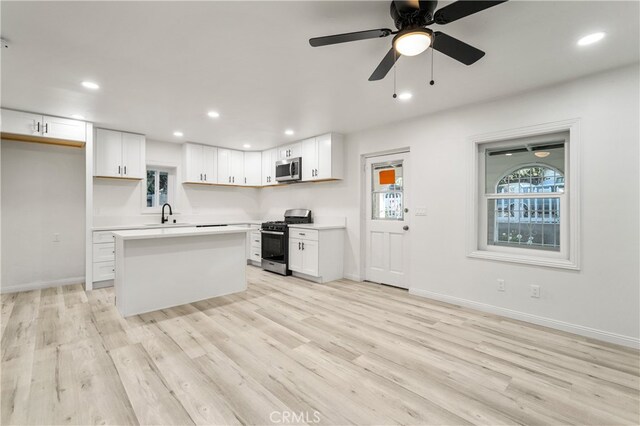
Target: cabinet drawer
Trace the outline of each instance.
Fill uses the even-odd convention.
[[[110,231],[95,231],[97,232],[93,232],[93,243],[109,243],[114,242],[114,237],[112,232]]]
[[[250,259],[253,261],[260,262],[261,260],[261,250],[262,249],[253,247],[251,248]]]
[[[259,251],[261,248],[261,234],[259,233],[253,233],[253,231],[250,235],[250,244],[252,248],[257,248]]]
[[[93,244],[93,262],[113,261],[115,258],[115,243],[111,242],[109,243],[105,243]]]
[[[290,238],[302,239],[313,240],[317,241],[318,239],[318,232],[317,230],[313,230],[296,228],[290,228]]]
[[[115,261],[108,261],[106,262],[97,262],[93,264],[93,282],[114,279],[115,275]]]

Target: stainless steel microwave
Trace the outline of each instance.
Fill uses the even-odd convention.
[[[277,182],[292,182],[301,180],[302,176],[302,158],[300,157],[293,158],[277,161],[275,166],[276,170],[275,173]]]

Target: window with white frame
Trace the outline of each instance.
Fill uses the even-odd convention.
[[[563,267],[576,267],[575,250],[575,239],[571,238],[576,231],[576,224],[571,223],[570,187],[569,170],[569,153],[570,131],[481,143],[477,143],[478,181],[476,244],[470,256]]]
[[[159,167],[148,165],[146,176],[146,192],[144,202],[145,211],[158,211],[164,203],[172,203],[174,198],[175,174],[175,169],[163,167]]]

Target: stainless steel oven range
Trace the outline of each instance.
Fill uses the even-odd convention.
[[[283,275],[290,275],[291,273],[288,267],[288,238],[289,234],[288,225],[292,224],[313,223],[311,211],[306,209],[290,209],[285,212],[284,221],[275,221],[263,223],[261,227],[261,248],[262,256],[261,265],[263,269]]]

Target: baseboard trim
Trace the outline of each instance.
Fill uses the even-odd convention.
[[[61,279],[57,280],[47,281],[43,281],[31,283],[14,285],[0,287],[0,293],[4,294],[7,293],[11,293],[25,291],[37,290],[46,288],[63,286],[73,284],[83,284],[85,280],[85,276],[80,276],[78,277],[74,277]]]
[[[637,349],[640,349],[640,339],[632,337],[570,323],[527,313],[497,306],[474,301],[415,288],[410,288],[409,293],[415,295],[461,306],[478,310],[484,312],[503,316],[509,318],[520,320],[547,327],[603,341]]]
[[[353,280],[351,281],[361,282],[360,276],[356,274],[348,274],[346,273],[342,275],[344,275],[344,279]]]

